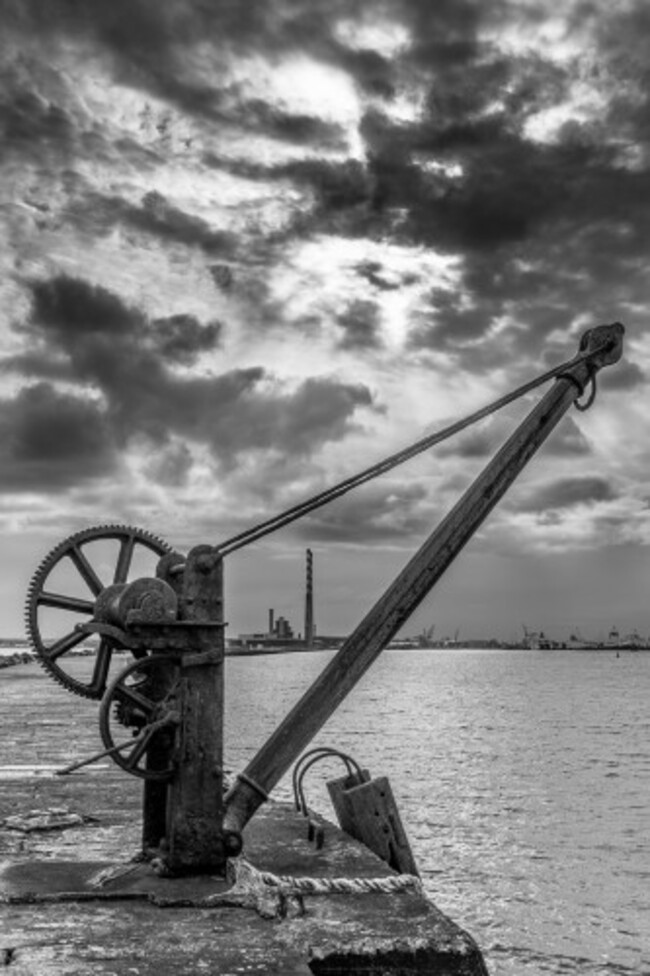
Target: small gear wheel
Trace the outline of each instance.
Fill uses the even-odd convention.
[[[114,647],[108,638],[102,636],[96,649],[90,676],[86,679],[75,660],[80,646],[89,636],[76,628],[77,624],[90,622],[93,617],[96,599],[108,584],[128,582],[131,572],[144,554],[160,557],[172,551],[168,544],[145,530],[127,526],[109,525],[82,530],[63,541],[47,555],[32,578],[29,588],[25,612],[27,635],[40,663],[51,676],[69,690],[86,698],[100,699],[105,691]],[[111,578],[105,580],[107,559]],[[52,632],[60,634],[53,639],[46,635]]]

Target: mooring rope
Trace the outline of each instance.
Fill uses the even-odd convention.
[[[279,875],[257,869],[242,857],[232,862],[234,883],[230,889],[201,897],[167,895],[146,889],[126,890],[104,890],[103,883],[114,879],[109,876],[102,882],[94,884],[91,890],[48,892],[26,892],[18,894],[0,894],[0,905],[51,904],[74,902],[141,900],[163,907],[217,908],[223,906],[258,907],[265,887],[272,894],[282,897],[309,895],[318,896],[341,894],[349,895],[423,893],[422,883],[418,877],[408,874],[381,877],[329,878],[300,877]],[[117,880],[125,871],[115,871],[114,876]]]
[[[351,894],[365,894],[372,893],[395,894],[411,891],[421,892],[422,884],[419,878],[408,874],[392,876],[368,878],[347,878],[343,877],[327,878],[280,876],[264,871],[258,873],[260,879],[266,886],[285,889],[310,895]]]
[[[387,472],[503,408],[553,378],[564,378],[576,382],[572,376],[567,374],[568,370],[595,357],[605,348],[606,344],[596,349],[578,354],[572,359],[555,367],[464,418],[415,442],[406,448],[387,457],[371,466],[274,516],[233,536],[215,547],[223,556],[231,553],[279,529],[318,508],[340,497],[355,488]],[[587,404],[576,406],[585,411],[592,404],[595,394],[595,382]]]

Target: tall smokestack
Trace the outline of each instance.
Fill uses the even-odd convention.
[[[268,612],[269,626],[268,632],[271,636],[274,631],[274,609],[270,608]]]
[[[314,628],[313,613],[313,555],[311,549],[306,549],[306,583],[305,606],[305,621],[304,625],[305,641],[307,648],[313,647]]]

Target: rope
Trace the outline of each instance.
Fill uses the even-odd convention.
[[[274,875],[270,872],[260,872],[260,878],[262,882],[270,887],[290,889],[297,892],[313,895],[381,893],[385,894],[395,894],[410,891],[421,892],[422,886],[420,879],[413,875],[403,875],[374,878],[320,878],[281,876]]]
[[[608,344],[589,352],[585,352],[539,376],[464,418],[432,434],[425,436],[406,448],[390,456],[325,490],[254,526],[235,535],[216,546],[221,555],[227,555],[277,530],[367,482],[387,472],[499,410],[553,378],[573,379],[565,371],[591,359],[605,349]],[[595,395],[595,384],[592,395],[587,404],[578,408],[584,410],[590,406]]]
[[[154,892],[142,890],[119,890],[107,891],[96,888],[90,891],[48,892],[29,892],[22,894],[0,894],[0,905],[51,904],[74,902],[141,900],[163,907],[182,907],[213,908],[223,906],[255,907],[266,917],[281,917],[281,913],[270,912],[267,905],[262,913],[259,905],[264,901],[263,888],[270,889],[268,893],[284,899],[293,895],[374,894],[398,894],[410,892],[420,894],[424,891],[420,879],[413,875],[401,875],[372,878],[319,878],[282,876],[260,871],[243,858],[239,858],[232,862],[235,882],[229,890],[201,898],[183,897],[166,897]]]

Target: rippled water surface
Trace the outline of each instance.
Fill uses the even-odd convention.
[[[313,743],[346,749],[375,775],[389,775],[428,892],[439,907],[472,933],[484,952],[492,976],[537,976],[541,974],[574,974],[578,976],[650,975],[650,652],[567,652],[435,650],[384,652]],[[239,770],[330,659],[330,652],[227,659],[227,756],[230,767]],[[304,782],[310,806],[331,816],[324,779],[341,774],[336,764],[315,766]],[[286,779],[275,794],[288,796]]]

